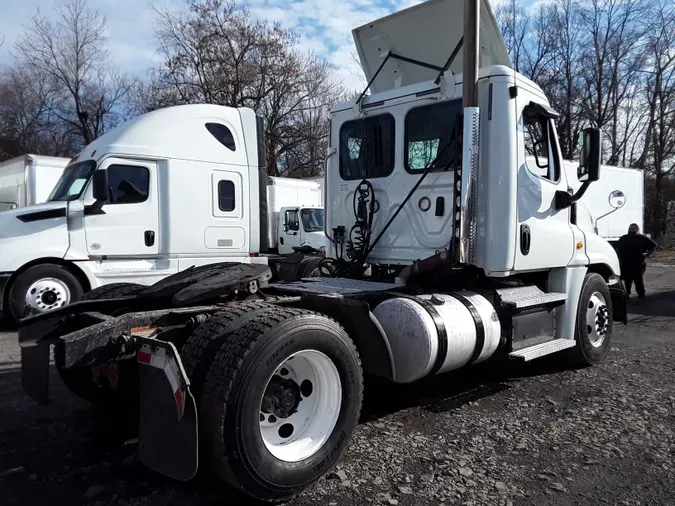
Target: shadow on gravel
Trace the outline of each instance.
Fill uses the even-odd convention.
[[[648,317],[675,317],[675,290],[662,292],[652,294],[648,294],[644,300],[637,299],[634,295],[628,302],[628,308],[629,314],[638,315]],[[641,323],[648,320],[644,318],[631,320],[635,323]]]
[[[518,364],[498,360],[478,365],[466,370],[455,371],[425,379],[415,383],[403,385],[393,383],[381,378],[366,376],[364,392],[364,400],[361,421],[368,422],[413,407],[419,407],[435,413],[452,411],[464,405],[499,393],[510,388],[511,384],[522,378],[555,374],[565,371],[572,370],[576,367],[557,357],[545,357],[533,362]]]

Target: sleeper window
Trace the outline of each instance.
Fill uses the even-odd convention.
[[[234,182],[227,180],[220,180],[218,183],[218,201],[219,209],[224,212],[230,212],[234,211],[235,207],[235,187]]]
[[[206,123],[205,126],[208,130],[218,142],[230,150],[235,152],[236,148],[234,138],[234,137],[230,129],[226,126],[219,123]]]
[[[138,166],[113,164],[108,167],[109,200],[108,204],[131,204],[144,202],[148,199],[149,189],[150,172],[147,167]]]

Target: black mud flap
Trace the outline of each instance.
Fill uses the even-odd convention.
[[[628,318],[627,314],[627,299],[625,290],[622,282],[609,286],[609,290],[611,298],[614,321],[621,322],[627,325]]]
[[[149,468],[161,474],[180,481],[188,481],[194,477],[198,468],[198,427],[196,402],[189,388],[189,382],[174,344],[149,338],[137,338],[139,346],[138,356],[140,381],[140,417],[138,451],[140,461]]]
[[[33,399],[42,404],[47,404],[49,400],[49,369],[50,345],[36,345],[21,347],[21,381],[24,391]]]

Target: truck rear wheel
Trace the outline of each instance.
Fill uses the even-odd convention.
[[[612,331],[613,315],[610,292],[604,279],[598,273],[588,273],[585,278],[577,310],[577,319],[575,331],[576,346],[571,351],[571,359],[580,366],[592,366],[601,363],[609,352]]]
[[[344,452],[357,425],[361,407],[363,382],[360,360],[356,348],[344,329],[336,322],[322,315],[304,310],[271,306],[249,319],[224,339],[209,368],[201,397],[200,432],[209,431],[212,463],[220,476],[249,495],[262,500],[281,501],[288,499],[319,479],[336,464]]]
[[[138,372],[135,360],[128,360],[115,363],[103,369],[107,373],[103,376],[100,375],[101,369],[96,367],[78,368],[64,368],[60,354],[55,352],[55,365],[60,378],[68,389],[80,398],[96,405],[103,405],[133,400],[138,388]],[[84,294],[80,300],[101,300],[134,295],[143,290],[146,286],[130,283],[113,283],[96,288]],[[111,379],[115,381],[115,387],[111,384]]]
[[[60,265],[52,264],[34,265],[19,275],[10,288],[8,296],[7,313],[11,324],[15,325],[29,313],[45,313],[57,309],[80,299],[83,294],[83,289],[77,278],[66,268]]]

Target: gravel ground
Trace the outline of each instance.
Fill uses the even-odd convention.
[[[363,421],[343,462],[332,474],[290,504],[299,505],[397,504],[402,505],[450,504],[473,505],[559,505],[585,504],[671,505],[675,492],[675,265],[652,264],[647,272],[648,299],[630,302],[630,325],[615,325],[612,353],[601,366],[582,370],[565,369],[554,357],[540,360],[507,373],[488,366],[450,374],[410,386],[397,386],[373,379],[367,381]],[[223,487],[206,472],[186,485],[162,478],[140,465],[135,458],[136,442],[125,421],[96,411],[69,393],[52,370],[52,405],[40,407],[22,393],[15,333],[0,333],[0,487],[3,505],[52,504],[216,505],[232,499],[248,502]]]

